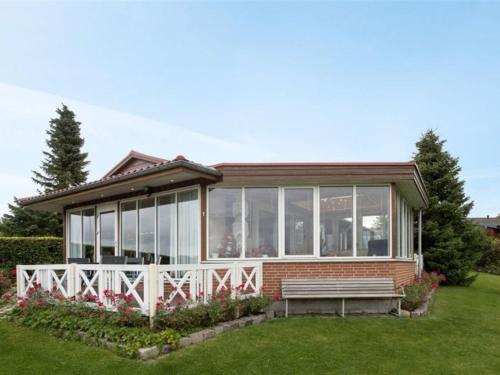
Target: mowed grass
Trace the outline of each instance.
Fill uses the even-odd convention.
[[[335,317],[301,317],[282,319],[227,333],[205,343],[176,352],[158,361],[147,363],[121,358],[104,349],[90,347],[77,342],[67,342],[48,336],[41,331],[19,328],[6,321],[0,322],[0,374],[9,374],[198,374],[410,374],[500,374],[500,276],[482,274],[470,288],[448,287],[440,289],[435,297],[430,316],[414,320],[385,317],[348,317],[344,319]]]

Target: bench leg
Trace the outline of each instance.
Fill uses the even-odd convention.
[[[342,298],[342,311],[341,316],[344,317],[345,317],[345,300],[346,299]]]
[[[285,302],[285,316],[287,319],[288,315],[288,299],[286,299]]]

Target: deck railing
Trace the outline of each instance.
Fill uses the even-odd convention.
[[[167,303],[184,303],[188,304],[207,303],[213,296],[222,291],[230,292],[234,297],[236,293],[243,297],[260,295],[262,285],[262,262],[232,262],[217,264],[174,265],[117,265],[83,264],[35,265],[17,265],[17,292],[19,297],[24,297],[29,289],[39,284],[43,290],[59,293],[66,298],[79,296],[86,299],[90,303],[100,301],[107,309],[113,309],[112,302],[105,296],[110,292],[131,296],[133,305],[145,315],[154,316],[156,309],[157,302],[161,300]]]

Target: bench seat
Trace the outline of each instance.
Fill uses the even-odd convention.
[[[341,315],[345,316],[345,299],[398,299],[398,314],[400,314],[400,302],[404,295],[396,290],[393,279],[391,278],[326,278],[316,279],[282,279],[282,298],[285,299],[285,315],[288,316],[288,299],[342,299],[342,311]]]

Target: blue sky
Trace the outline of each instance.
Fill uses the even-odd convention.
[[[82,130],[90,160],[91,179],[98,178],[131,149],[171,159],[180,153],[197,162],[208,163],[227,161],[403,161],[411,159],[417,138],[430,127],[448,140],[447,149],[460,158],[467,192],[476,203],[472,215],[500,214],[500,4],[481,2],[368,3],[266,2],[210,3],[91,3],[0,3],[0,214],[13,197],[34,194],[30,170],[39,168],[48,120],[63,100],[83,123]]]

